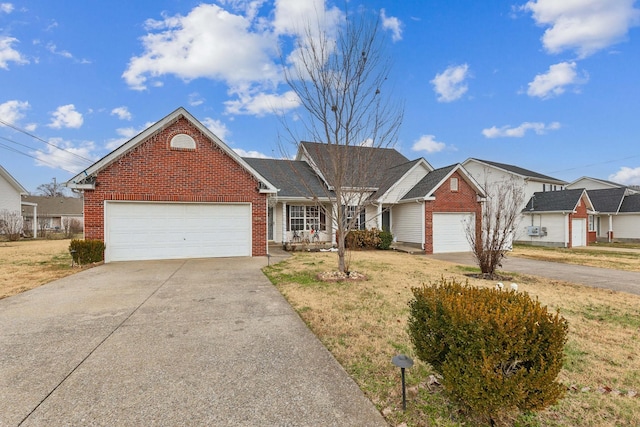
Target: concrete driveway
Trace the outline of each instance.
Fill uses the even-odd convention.
[[[376,409],[260,271],[267,258],[219,259],[116,263],[96,267],[16,296],[0,300],[0,426],[136,426],[187,425],[230,426],[387,426]]]
[[[640,295],[640,273],[618,270],[575,265],[556,262],[541,261],[507,256],[503,261],[502,271],[533,275],[606,289]],[[437,259],[464,265],[477,265],[471,253],[448,253],[446,254],[436,254],[427,256]]]

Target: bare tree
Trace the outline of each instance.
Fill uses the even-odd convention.
[[[348,268],[345,259],[345,235],[359,223],[359,217],[373,191],[372,184],[380,180],[384,165],[376,164],[375,150],[350,148],[388,148],[395,144],[403,116],[402,107],[391,102],[390,91],[384,91],[389,76],[391,61],[384,53],[386,40],[380,32],[380,21],[367,19],[364,11],[358,15],[350,15],[336,31],[327,30],[319,16],[315,24],[308,24],[297,40],[292,54],[285,60],[284,71],[285,80],[299,100],[303,111],[297,114],[296,129],[301,129],[305,139],[319,143],[317,149],[323,151],[314,159],[321,163],[312,165],[327,183],[325,194],[316,194],[315,197],[329,197],[333,206],[331,217],[336,236],[339,272],[345,272]],[[285,128],[296,144],[301,143],[293,127],[283,120]]]
[[[62,219],[62,226],[66,238],[71,238],[83,231],[83,227],[82,223],[79,219],[75,218],[70,218],[66,217]]]
[[[483,207],[480,230],[476,230],[476,224],[466,224],[466,236],[472,247],[475,259],[483,275],[490,279],[494,277],[496,268],[501,267],[502,260],[511,248],[515,238],[515,234],[522,217],[521,212],[524,202],[524,187],[514,179],[490,183],[486,179],[483,186],[488,195]]]
[[[40,194],[46,197],[54,197],[65,196],[65,191],[66,187],[65,187],[64,183],[58,183],[54,176],[51,183],[41,184],[36,189]]]
[[[4,234],[10,241],[15,241],[19,240],[21,234],[23,229],[23,219],[20,212],[16,211],[11,211],[7,209],[0,210],[0,234]]]

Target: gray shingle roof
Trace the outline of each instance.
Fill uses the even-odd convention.
[[[532,197],[527,203],[522,212],[544,212],[567,211],[573,211],[576,207],[585,189],[572,189],[567,190],[542,192],[535,192]]]
[[[76,216],[83,215],[83,199],[75,197],[57,197],[35,196],[23,196],[22,201],[33,203],[37,203],[37,212],[39,216],[47,217],[56,216]]]
[[[606,213],[617,213],[624,198],[625,191],[625,187],[619,188],[592,190],[587,190],[589,197],[593,204],[596,211]]]
[[[301,146],[308,154],[330,185],[334,185],[335,177],[342,169],[346,174],[343,180],[343,187],[359,187],[380,188],[388,183],[387,174],[390,169],[411,162],[407,158],[395,149],[388,148],[357,146],[350,146],[310,142],[300,142]]]
[[[640,213],[640,194],[631,194],[633,195],[628,195],[624,197],[622,204],[620,208],[620,213]]]
[[[523,176],[552,182],[564,185],[567,182],[562,180],[545,175],[526,169],[513,165],[484,160],[472,158],[474,160],[496,167],[503,169],[510,172],[518,174]]]
[[[403,196],[401,200],[407,200],[424,197],[433,191],[436,185],[442,181],[457,165],[457,164],[452,165],[437,169],[429,173],[410,190]]]
[[[306,162],[302,161],[297,161],[277,159],[249,158],[243,158],[243,160],[278,189],[281,190],[276,194],[280,197],[293,197],[312,198],[317,197],[322,198],[331,195],[320,179]]]
[[[384,175],[383,180],[378,187],[378,189],[369,199],[374,200],[381,196],[386,192],[399,180],[413,167],[423,159],[417,159],[412,161],[397,165],[388,169],[384,171]]]

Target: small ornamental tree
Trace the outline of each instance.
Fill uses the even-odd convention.
[[[437,373],[441,375],[444,391],[451,399],[481,421],[495,425],[512,419],[521,411],[540,410],[554,403],[563,396],[565,387],[556,380],[564,360],[564,347],[567,338],[568,324],[558,313],[552,314],[536,300],[531,299],[526,293],[479,288],[442,278],[439,283],[412,289],[414,298],[410,303],[409,334],[417,355],[421,360],[430,364]]]
[[[488,196],[483,206],[481,221],[481,233],[476,233],[475,222],[468,223],[465,230],[467,239],[471,245],[475,259],[483,275],[489,278],[493,278],[497,268],[501,266],[502,260],[507,252],[511,250],[516,231],[522,218],[521,211],[524,204],[524,187],[514,179],[490,183],[486,179],[484,186]]]
[[[19,240],[23,229],[23,219],[20,213],[21,212],[4,209],[0,211],[0,234],[5,235],[7,239],[11,241],[15,241]]]

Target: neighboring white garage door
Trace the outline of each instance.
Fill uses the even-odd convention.
[[[586,219],[572,219],[572,247],[586,246]]]
[[[105,208],[105,262],[118,261],[243,256],[251,256],[251,206],[247,204],[154,203],[143,202],[107,202]]]
[[[472,250],[466,236],[466,223],[475,224],[475,213],[433,213],[433,253],[461,252],[468,252]]]

